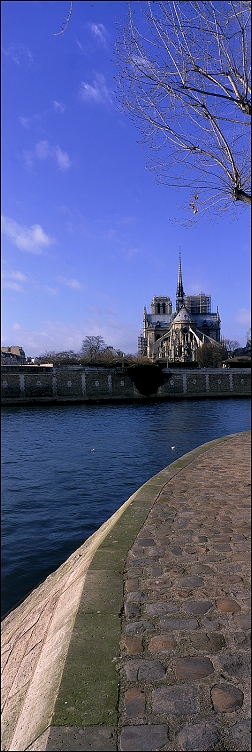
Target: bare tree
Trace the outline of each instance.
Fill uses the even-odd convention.
[[[87,336],[83,341],[81,349],[81,355],[86,357],[92,360],[102,353],[107,347],[104,340],[101,336]]]
[[[224,338],[222,341],[223,346],[226,349],[228,356],[232,355],[240,346],[239,342],[237,340],[233,340],[227,339]]]
[[[67,351],[62,351],[58,352],[54,351],[47,351],[36,358],[36,362],[41,364],[50,362],[56,365],[76,365],[80,363],[79,355],[72,350]]]
[[[141,129],[144,143],[151,147],[149,167],[155,171],[157,179],[170,186],[190,189],[190,209],[195,214],[209,207],[222,210],[235,202],[251,203],[250,182],[250,119],[251,111],[250,26],[251,4],[246,0],[207,1],[199,2],[157,2],[129,3],[127,21],[119,36],[116,47],[116,56],[118,67],[119,101]]]

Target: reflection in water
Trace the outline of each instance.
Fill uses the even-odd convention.
[[[202,444],[218,437],[250,429],[250,399],[219,399],[215,400],[187,400],[149,404],[111,405],[81,405],[2,408],[2,614],[11,608],[51,572],[55,569],[105,521],[141,485],[166,466],[185,453]]]

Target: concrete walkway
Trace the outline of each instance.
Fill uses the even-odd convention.
[[[140,488],[97,533],[3,622],[3,738],[2,750],[78,750],[95,752],[153,750],[250,750],[249,718],[250,714],[249,644],[250,584],[249,522],[250,512],[250,432],[225,437],[199,447],[170,465]]]

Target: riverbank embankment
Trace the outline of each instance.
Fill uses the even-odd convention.
[[[177,460],[147,482],[88,540],[17,608],[4,619],[2,625],[2,750],[92,750],[97,752],[144,749],[181,750],[249,750],[250,681],[249,676],[249,598],[250,432],[226,436],[201,446]]]
[[[251,395],[251,368],[219,369],[163,369],[161,384],[147,394],[145,379],[142,388],[136,386],[133,379],[129,374],[131,369],[117,368],[69,366],[65,367],[39,367],[27,366],[13,367],[4,366],[2,370],[2,404],[61,404],[75,402],[113,402],[128,401],[189,399],[231,397],[243,397]]]

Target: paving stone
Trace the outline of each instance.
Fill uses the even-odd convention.
[[[241,678],[246,678],[251,676],[251,669],[250,656],[241,654],[235,654],[237,655],[225,656],[226,655],[219,656],[219,663],[223,671],[231,677]]]
[[[230,598],[221,598],[216,600],[216,603],[218,610],[224,613],[227,612],[235,613],[240,611],[241,610],[239,604],[234,600]]]
[[[199,704],[199,694],[197,688],[189,685],[173,685],[173,686],[157,688],[152,691],[152,703],[153,711],[161,714],[165,713],[167,715],[179,715],[177,716],[192,714],[199,712],[200,707]]]
[[[247,635],[246,633],[241,631],[242,632],[236,632],[233,637],[234,641],[236,645],[243,648],[248,648],[250,651],[251,645],[251,638],[249,632]]]
[[[147,660],[143,659],[137,660],[132,660],[126,663],[124,666],[127,678],[130,681],[154,681],[158,680],[163,679],[167,671],[159,660]]]
[[[155,629],[152,623],[148,621],[142,620],[139,621],[130,623],[126,625],[126,633],[130,635],[130,634],[134,635],[138,634],[142,634],[146,631]]]
[[[179,749],[188,752],[202,752],[211,748],[220,741],[221,735],[219,728],[213,723],[204,720],[200,723],[192,725],[188,725],[181,729],[177,736],[177,740]]]
[[[138,590],[134,590],[136,591],[129,592],[126,596],[126,603],[142,603],[144,599],[144,593],[143,593]]]
[[[123,752],[149,752],[150,749],[154,751],[158,750],[166,744],[168,739],[168,726],[164,724],[152,725],[127,726],[123,727],[120,738],[120,745],[119,749]]]
[[[197,576],[187,576],[181,577],[179,583],[180,587],[191,588],[196,589],[194,588],[200,587],[205,584],[204,583],[204,579],[202,577],[195,575]]]
[[[193,563],[191,569],[192,569],[192,573],[198,575],[198,574],[202,575],[203,574],[207,574],[214,575],[215,573],[213,567],[208,566],[210,565],[202,564],[202,562],[200,559],[200,563]]]
[[[153,616],[164,615],[170,613],[175,613],[179,611],[179,607],[176,603],[170,602],[165,602],[161,601],[163,602],[157,602],[150,604],[146,604],[146,605],[145,609],[147,614]]]
[[[182,556],[182,549],[178,546],[173,546],[175,547],[171,548],[171,553],[172,553],[177,556]]]
[[[214,672],[214,668],[212,663],[209,658],[199,657],[187,657],[182,658],[177,658],[174,665],[175,669],[176,678],[180,680],[189,679],[195,680],[196,679],[200,679],[209,675]]]
[[[250,552],[245,551],[241,551],[239,552],[233,552],[232,556],[232,560],[235,561],[244,561],[249,562],[251,561],[251,557]]]
[[[138,579],[127,579],[125,582],[125,589],[127,593],[134,591],[138,591]]]
[[[211,696],[215,712],[223,712],[230,713],[242,706],[244,696],[242,691],[237,687],[233,685],[226,685],[216,685],[212,688],[211,692]]]
[[[139,617],[141,616],[141,612],[140,608],[137,604],[133,603],[125,603],[124,608],[124,609],[126,616],[133,617]]]
[[[198,650],[202,650],[213,653],[216,653],[226,646],[226,644],[223,634],[219,633],[210,632],[209,634],[203,633],[194,634],[190,635],[190,641],[194,647]]]
[[[248,615],[244,615],[240,614],[235,617],[235,623],[239,625],[241,629],[246,630],[251,629],[251,616],[247,614]]]
[[[245,750],[246,748],[251,751],[251,719],[244,718],[235,724],[230,729],[233,739],[241,745],[241,749]]]
[[[140,546],[144,547],[147,546],[154,546],[156,542],[155,541],[153,538],[143,538],[139,536],[137,538],[137,545]]]
[[[150,572],[151,576],[156,577],[162,574],[163,571],[161,567],[159,566],[153,565],[155,566],[150,567]]]
[[[209,601],[187,601],[183,603],[183,608],[184,610],[194,614],[203,614],[207,612],[212,606],[213,604]]]
[[[176,648],[177,644],[176,640],[172,637],[169,637],[165,635],[157,635],[153,637],[152,637],[149,642],[148,649],[150,652],[170,652],[170,650],[174,650]]]
[[[143,647],[142,640],[141,636],[137,635],[135,636],[129,636],[125,637],[124,642],[125,647],[129,655],[142,653],[143,651]]]
[[[219,562],[226,558],[225,557],[223,553],[223,555],[215,553],[210,552],[212,551],[208,551],[206,552],[207,556],[207,560],[211,562]]]
[[[185,630],[185,631],[198,629],[199,625],[197,620],[192,618],[184,618],[170,618],[164,619],[166,618],[160,620],[160,625],[161,629],[168,630],[175,630],[173,631],[181,630]]]
[[[132,687],[125,691],[124,701],[126,713],[127,716],[133,719],[140,716],[144,716],[145,706],[145,693],[137,687]]]

